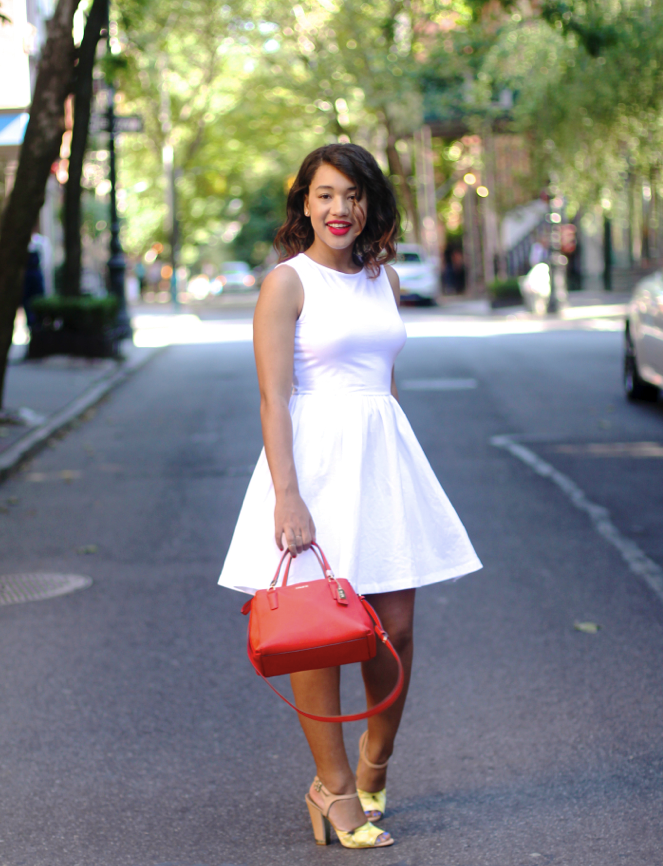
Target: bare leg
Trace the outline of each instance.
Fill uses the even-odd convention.
[[[400,723],[409,685],[413,654],[413,621],[415,597],[415,589],[404,590],[367,596],[367,600],[372,604],[402,661],[405,677],[404,688],[399,698],[389,709],[369,719],[366,752],[368,759],[373,763],[380,764],[386,762],[393,752],[394,742]],[[393,687],[396,676],[396,664],[385,646],[380,643],[376,657],[361,665],[369,708],[387,696]],[[377,792],[385,787],[387,769],[377,770],[369,767],[360,759],[357,771],[357,787],[368,792]]]
[[[355,779],[350,766],[345,749],[341,724],[317,722],[300,715],[299,718],[314,759],[318,776],[327,789],[335,794],[350,794],[356,791]],[[291,682],[297,706],[306,711],[319,715],[337,715],[341,714],[340,701],[340,669],[337,667],[291,674]],[[341,830],[352,830],[364,824],[366,820],[359,799],[338,801],[333,807],[331,818]],[[312,786],[309,793],[314,802],[323,805],[319,795]]]

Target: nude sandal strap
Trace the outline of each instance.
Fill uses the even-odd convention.
[[[371,768],[376,770],[385,769],[388,765],[389,759],[383,763],[374,763],[369,760],[366,755],[366,744],[368,736],[368,732],[366,729],[360,739],[360,756],[364,763]]]
[[[332,806],[338,801],[358,798],[358,794],[356,792],[351,794],[343,795],[338,795],[334,794],[328,790],[316,775],[313,785],[316,792],[322,795],[324,801],[322,811],[325,817],[328,817]]]

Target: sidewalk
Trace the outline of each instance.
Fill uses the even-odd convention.
[[[24,459],[93,406],[104,396],[147,362],[160,349],[149,347],[138,347],[125,340],[122,360],[73,358],[56,356],[34,361],[24,361],[25,345],[14,344],[10,351],[5,387],[5,408],[17,414],[17,423],[0,423],[0,482]]]
[[[570,311],[583,310],[588,315],[595,315],[594,308],[604,308],[607,315],[624,315],[625,308],[631,296],[631,292],[608,292],[600,288],[588,288],[581,291],[569,292],[565,309],[560,312],[561,318],[576,318],[583,313]],[[471,299],[460,296],[441,296],[438,302],[438,311],[447,315],[470,316],[501,316],[519,314],[531,316],[524,305],[505,307],[493,310],[487,298],[479,298]]]

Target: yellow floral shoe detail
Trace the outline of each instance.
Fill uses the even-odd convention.
[[[394,841],[390,835],[367,821],[366,823],[353,831],[349,832],[345,832],[334,828],[341,844],[347,848],[369,848],[386,847],[392,845]]]
[[[330,810],[337,801],[357,798],[357,794],[339,795],[332,794],[316,776],[313,785],[315,791],[323,801],[322,806],[315,802],[307,792],[305,798],[312,824],[315,840],[318,845],[328,845],[330,841],[330,830],[333,826],[342,847],[353,849],[387,847],[393,845],[394,841],[389,833],[381,830],[369,821],[351,831],[345,831],[336,827],[329,816]]]
[[[386,787],[380,791],[376,792],[367,792],[357,788],[357,793],[359,797],[362,807],[369,821],[380,821],[384,816],[386,809]]]

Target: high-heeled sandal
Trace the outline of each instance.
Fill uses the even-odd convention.
[[[378,821],[382,819],[386,810],[386,787],[377,792],[367,792],[357,788],[357,792],[363,809],[369,821]],[[368,767],[379,770],[384,769],[388,766],[389,759],[383,763],[379,764],[374,763],[369,760],[366,755],[366,745],[368,737],[367,729],[362,735],[359,742],[359,748],[360,758]]]
[[[394,841],[389,834],[376,827],[369,821],[351,831],[345,831],[337,828],[330,817],[330,811],[335,802],[357,798],[357,794],[341,795],[332,794],[316,776],[314,780],[314,787],[324,800],[322,808],[307,793],[305,797],[313,828],[316,844],[321,845],[328,845],[330,841],[330,826],[333,827],[342,846],[346,848],[374,848],[391,846]]]

